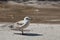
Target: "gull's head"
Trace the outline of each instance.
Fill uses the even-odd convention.
[[[23,19],[26,20],[31,20],[31,18],[27,16]]]

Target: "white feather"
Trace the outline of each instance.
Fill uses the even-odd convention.
[[[24,20],[19,21],[15,23],[14,24],[14,28],[18,29],[22,29],[27,28],[30,22],[31,21],[26,19],[26,18],[31,19],[29,17],[25,17]]]

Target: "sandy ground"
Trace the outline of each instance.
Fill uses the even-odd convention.
[[[46,2],[48,1],[41,2],[43,1],[39,2],[35,3],[37,2],[28,2],[18,3],[11,1],[7,2],[9,3],[4,3],[0,4],[0,22],[16,22],[22,20],[24,20],[22,19],[26,16],[28,16],[32,18],[32,21],[30,22],[35,23],[60,23],[60,2]],[[40,7],[40,8],[36,8],[39,7]],[[34,7],[32,7],[33,5]],[[37,7],[35,7],[35,6],[36,6]],[[41,8],[41,7],[42,7],[43,8]],[[37,20],[37,21],[36,22],[36,20]]]
[[[7,25],[6,28],[2,28],[1,26],[6,24],[7,23],[2,24],[4,23],[0,23],[0,40],[60,40],[60,24],[43,24],[39,23],[41,24],[35,23],[31,23],[27,29],[24,30],[31,30],[29,31],[24,31],[24,35],[21,35],[21,31],[17,31],[9,30],[8,29]]]

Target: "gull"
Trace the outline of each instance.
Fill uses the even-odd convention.
[[[9,23],[2,26],[0,26],[4,28],[7,27],[10,29],[14,30],[18,30],[22,32],[23,35],[24,33],[23,32],[25,28],[27,28],[29,26],[31,18],[27,16],[25,17],[24,18],[24,19],[20,21],[10,24]]]
[[[28,17],[24,17],[24,20],[19,21],[10,26],[12,28],[16,29],[21,30],[22,34],[24,34],[23,31],[23,30],[29,26],[31,18],[27,16]]]

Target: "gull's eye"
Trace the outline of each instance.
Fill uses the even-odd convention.
[[[27,18],[25,19],[29,20],[31,19]]]
[[[28,19],[27,17],[26,19]]]

